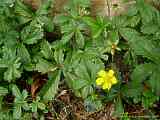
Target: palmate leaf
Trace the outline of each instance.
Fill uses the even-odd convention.
[[[150,24],[146,24],[141,27],[141,32],[143,32],[145,34],[154,34],[159,31],[159,26],[156,24],[152,23]]]
[[[19,60],[21,60],[17,57],[16,56],[16,52],[15,47],[9,48],[11,47],[5,46],[4,46],[2,50],[3,54],[2,58],[0,60],[0,66],[3,70],[4,67],[4,80],[8,81],[9,82],[14,81],[15,79],[20,77],[21,75],[20,66],[21,64]]]
[[[41,96],[43,96],[43,100],[49,101],[47,100],[53,100],[57,92],[60,79],[61,73],[61,71],[59,70],[48,74],[49,79],[48,80],[47,82],[41,90],[40,93]]]
[[[122,87],[123,94],[124,96],[134,98],[135,101],[136,99],[135,103],[137,101],[138,103],[138,98],[139,98],[143,91],[143,83],[146,83],[148,79],[146,78],[149,78],[152,74],[154,72],[155,66],[153,63],[147,63],[145,64],[137,65],[135,69],[133,71],[131,75],[131,79],[130,84],[127,85]]]
[[[97,19],[99,18],[96,19],[98,20],[95,20],[90,17],[84,17],[83,20],[91,29],[92,31],[92,35],[94,39],[100,36],[106,26],[106,24],[102,19],[102,18]]]
[[[18,32],[14,30],[9,30],[11,31],[7,31],[7,33],[2,33],[3,36],[2,40],[5,45],[11,48],[16,46],[17,42],[17,38],[19,37],[19,33]]]
[[[137,0],[137,7],[139,11],[142,18],[143,25],[144,24],[151,22],[154,18],[154,10],[152,6],[148,4],[143,0]]]
[[[155,51],[156,47],[154,43],[146,37],[145,36],[141,36],[140,33],[139,34],[136,30],[129,28],[124,28],[120,30],[121,35],[129,42],[130,46],[134,51],[136,55],[143,55],[141,56],[146,57],[156,63],[159,63],[160,62],[159,60],[160,56],[157,54],[156,54],[157,52]]]
[[[18,85],[13,84],[12,86],[11,84],[12,89],[12,93],[15,97],[14,102],[13,117],[15,119],[20,119],[20,118],[22,114],[22,108],[25,110],[29,110],[29,107],[27,102],[26,99],[28,96],[28,92],[25,90],[22,91],[22,94],[20,91],[17,86]]]
[[[24,5],[20,0],[16,0],[15,9],[15,14],[16,14],[18,19],[20,23],[20,24],[24,24],[32,20],[33,16],[33,15],[32,11],[28,8],[26,8],[28,7]]]
[[[6,81],[11,82],[12,80],[16,80],[15,79],[20,77],[21,75],[21,71],[17,70],[20,68],[20,64],[18,59],[14,61],[12,61],[9,63],[5,62],[7,61],[1,60],[0,61],[0,67],[3,68],[7,68],[5,72],[4,73],[4,80],[8,80]]]
[[[16,79],[17,78],[21,77],[21,71],[17,70],[20,68],[20,64],[18,59],[14,61],[15,62],[9,65],[8,66],[8,67],[4,74],[4,79],[8,81],[8,82],[12,82],[11,81]]]
[[[136,88],[137,90],[137,86],[141,86],[142,88],[142,83],[144,82],[148,84],[151,88],[153,92],[157,95],[160,95],[160,89],[159,85],[160,79],[159,71],[160,73],[159,67],[160,66],[152,63],[145,63],[147,64],[142,64],[137,66],[132,73],[131,77],[132,81],[131,83],[132,83],[131,89]]]
[[[4,15],[0,15],[0,22],[1,20],[0,24],[1,28],[0,26],[0,44],[4,44],[9,47],[11,48],[16,46],[17,40],[17,39],[19,36],[19,34],[15,29],[17,25],[15,21],[10,19]]]
[[[155,67],[155,65],[151,63],[145,63],[147,64],[143,64],[136,66],[136,67],[132,73],[131,78],[133,81],[133,85],[134,83],[137,84],[142,84],[143,81],[146,80],[147,77],[151,75]]]
[[[36,24],[36,22],[34,25],[32,24],[28,26],[24,27],[21,33],[21,39],[22,39],[24,43],[29,44],[34,44],[38,42],[38,40],[42,39],[43,37],[43,29],[41,25],[40,24]]]
[[[96,61],[92,62],[87,59],[81,59],[83,60],[73,63],[76,64],[71,67],[73,67],[71,71],[68,71],[68,69],[64,71],[64,76],[66,77],[66,81],[70,88],[74,89],[75,94],[79,97],[85,98],[92,94],[94,91],[94,90],[93,86],[95,85],[95,81],[97,73],[101,68],[102,70],[104,66],[103,65],[99,60],[99,62],[95,60]],[[70,64],[72,65],[72,61]]]
[[[48,1],[43,1],[43,5],[42,3],[41,5],[37,11],[36,12],[36,22],[37,20],[39,24],[44,25],[44,29],[48,32],[53,32],[54,28],[53,19],[53,17],[48,16],[48,14],[50,10],[49,10],[52,4],[53,0],[46,0]]]

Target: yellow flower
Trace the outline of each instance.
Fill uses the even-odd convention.
[[[102,89],[106,89],[110,90],[112,86],[113,85],[117,83],[118,81],[114,75],[114,74],[115,73],[112,69],[108,71],[102,70],[101,69],[98,73],[98,78],[96,80],[96,84],[102,87]]]

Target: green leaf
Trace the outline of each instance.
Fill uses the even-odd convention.
[[[1,87],[0,85],[0,96],[3,96],[7,94],[8,93],[8,89],[4,87]]]
[[[147,108],[152,107],[155,102],[159,100],[159,97],[154,94],[150,91],[148,90],[149,91],[145,91],[143,92],[142,101],[142,105],[145,107],[143,108],[149,109]]]
[[[69,21],[70,19],[71,21],[71,17],[69,16],[64,15],[60,14],[61,15],[56,15],[54,19],[54,22],[57,24],[63,24]]]
[[[93,87],[89,85],[90,86],[85,86],[85,87],[81,89],[81,97],[84,99],[88,97],[90,95],[94,93],[94,91]]]
[[[61,48],[65,48],[64,47],[68,42],[69,44],[69,42],[73,36],[74,34],[74,32],[70,32],[72,33],[65,33],[62,37],[60,41],[56,42],[54,42],[56,43],[52,46],[57,49]]]
[[[83,48],[85,43],[85,40],[83,35],[80,31],[79,29],[78,29],[75,34],[76,34],[76,42],[79,48]]]
[[[32,25],[32,24],[28,26],[27,26],[24,28],[23,29],[21,33],[21,37],[24,43],[29,44],[34,44],[38,42],[38,40],[42,39],[44,35],[43,34],[43,30],[40,24],[36,24]]]
[[[59,83],[60,81],[61,71],[59,70],[60,71],[56,71],[52,73],[48,74],[49,79],[40,92],[40,93],[43,97],[43,100],[49,101],[47,100],[53,100],[57,92]]]
[[[52,0],[46,0],[48,1],[43,1],[43,5],[42,3],[40,7],[36,12],[36,15],[39,16],[47,15],[49,11],[49,7],[50,8],[52,4]],[[38,1],[37,0],[37,2],[38,2]]]
[[[44,104],[40,102],[38,102],[38,108],[42,110],[45,110],[46,107],[45,104]]]
[[[5,63],[7,62],[1,59],[0,60],[0,68],[7,68],[9,66]]]
[[[53,32],[54,28],[54,26],[52,18],[51,18],[47,16],[41,16],[37,18],[40,23],[40,24],[44,25],[44,29],[48,32]]]
[[[18,70],[20,66],[19,59],[18,59],[14,61],[14,63],[8,65],[8,69],[5,71],[4,75],[4,79],[8,81],[9,82],[10,82],[15,79],[18,78],[22,77],[21,76],[21,72]]]
[[[83,80],[83,79],[78,80],[78,77],[77,79],[73,81],[72,85],[75,90],[81,89],[83,87],[87,85],[88,85],[88,81],[87,80]]]
[[[22,97],[21,93],[17,86],[16,85],[12,85],[12,92],[15,97]]]
[[[125,23],[127,26],[136,27],[140,21],[141,20],[139,15],[138,15],[131,17],[127,19],[126,23]]]
[[[159,64],[159,59],[160,57],[155,50],[156,50],[155,46],[156,47],[154,43],[146,37],[139,35],[141,34],[136,31],[136,30],[129,28],[124,28],[120,30],[121,35],[125,38],[124,39],[128,40],[129,43],[131,47],[134,51],[136,55],[143,55],[141,56],[146,57],[156,63]]]
[[[41,58],[40,60],[39,58],[39,61],[36,65],[35,71],[36,69],[39,73],[40,72],[44,74],[52,71],[55,71],[57,68],[55,65],[50,62],[49,62],[46,60]]]
[[[23,90],[22,92],[22,96],[25,100],[28,96],[28,92],[25,90]]]
[[[80,64],[76,66],[78,67],[73,69],[75,69],[75,73],[78,77],[87,81],[91,80],[90,79],[90,73],[91,71],[87,69],[87,65],[86,67],[87,63],[86,65],[84,61],[83,61],[79,63]],[[93,67],[93,69],[94,69],[94,68]]]
[[[154,66],[154,64],[148,63],[144,64],[143,64],[136,66],[136,67],[132,73],[131,75],[131,79],[132,79],[134,83],[139,84],[140,84],[148,77],[146,76],[150,76],[152,73]]]
[[[63,64],[64,58],[64,54],[62,49],[56,49],[54,52],[54,57],[57,63],[59,64]]]
[[[21,105],[16,105],[15,107],[14,105],[13,114],[13,118],[16,119],[20,119],[20,118],[22,114],[22,110]]]
[[[74,26],[74,21],[72,19],[73,22],[70,21],[70,22],[63,25],[61,25],[61,33],[64,34],[68,34],[74,32],[76,27],[78,26]]]
[[[98,21],[96,21],[90,17],[84,17],[83,19],[86,24],[89,25],[92,31],[92,35],[94,39],[100,36],[103,31],[103,30],[105,27],[106,26],[103,22],[99,21],[98,20],[101,20],[99,19],[96,20]]]
[[[34,103],[31,103],[32,110],[31,108],[32,112],[37,112],[38,106],[37,108],[37,104],[33,102]]]
[[[120,97],[119,95],[115,101],[115,105],[116,109],[115,110],[114,115],[118,116],[118,117],[123,115],[124,111],[124,109],[121,98]]]
[[[153,7],[145,2],[143,1],[145,0],[138,0],[137,3],[138,9],[142,18],[143,25],[144,24],[151,22],[153,19],[154,14]]]
[[[77,63],[75,62],[74,64],[75,64],[71,70],[70,72],[68,69],[64,71],[64,76],[66,77],[66,81],[70,88],[74,89],[74,91],[78,97],[86,98],[87,97],[94,92],[93,86],[95,85],[96,76],[98,71],[101,69],[103,69],[104,65],[97,61],[92,62],[87,59],[82,59],[80,63],[78,59],[78,61]],[[66,63],[68,64],[72,64],[69,66],[73,65],[72,61],[71,63]],[[75,61],[76,61],[77,60],[75,57]]]
[[[118,31],[114,30],[115,31],[110,31],[108,36],[108,40],[113,44],[117,45],[119,42],[119,38]]]
[[[121,33],[122,37],[124,37],[124,39],[128,40],[130,43],[130,41],[134,41],[134,38],[136,40],[138,36],[139,38],[140,34],[140,32],[139,34],[136,30],[129,28],[123,28],[118,31]]]
[[[145,24],[147,25],[143,25],[141,28],[141,32],[143,32],[145,34],[155,34],[158,30],[159,32],[159,27],[155,24]]]
[[[32,20],[33,15],[32,11],[23,4],[20,0],[16,0],[15,8],[15,12],[18,17],[17,17],[20,23],[20,24],[24,24]]]
[[[24,44],[18,44],[17,47],[17,57],[20,57],[21,58],[21,62],[25,64],[28,63],[32,62],[31,61],[30,55],[27,49]]]
[[[51,48],[51,46],[49,42],[45,40],[43,40],[41,44],[41,52],[46,59],[52,59],[53,57],[53,52]]]
[[[53,32],[54,31],[54,27],[53,20],[48,18],[45,22],[44,26],[46,31],[49,32]]]
[[[154,65],[153,68],[155,68],[151,70],[153,70],[153,72],[149,80],[149,84],[152,88],[153,92],[156,93],[157,96],[160,96],[160,85],[159,87],[160,79],[160,75],[159,74],[160,70],[159,66],[160,67],[159,65]]]
[[[129,8],[131,9],[128,9],[127,14],[129,16],[135,16],[138,12],[137,6],[135,5],[134,5]]]
[[[140,97],[140,96],[143,91],[143,85],[139,83],[137,84],[136,82],[136,84],[131,82],[131,83],[126,85],[121,88],[121,89],[123,92],[123,96],[125,96],[127,98],[132,98],[136,99]]]

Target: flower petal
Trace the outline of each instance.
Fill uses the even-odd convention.
[[[118,81],[114,75],[111,79],[111,83],[114,84],[116,84]]]
[[[111,86],[111,84],[107,82],[105,82],[102,87],[102,89],[106,90],[104,89],[106,89],[110,90]]]
[[[102,85],[104,83],[104,79],[102,78],[97,78],[96,81],[97,86],[98,85]]]
[[[105,77],[106,75],[106,71],[105,70],[101,70],[98,72],[98,76],[101,77]]]
[[[108,71],[108,76],[111,77],[114,75],[114,71],[112,69]]]

